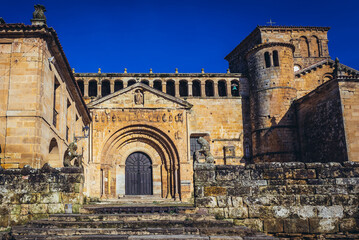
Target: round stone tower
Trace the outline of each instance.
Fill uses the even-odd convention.
[[[246,55],[250,77],[250,93],[252,137],[253,157],[253,162],[269,162],[278,161],[283,162],[296,161],[297,152],[296,133],[296,121],[294,112],[292,108],[292,102],[296,97],[296,90],[293,83],[294,79],[293,59],[294,45],[287,43],[279,43],[273,42],[258,45],[251,49]]]

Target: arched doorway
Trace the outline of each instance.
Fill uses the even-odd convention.
[[[153,195],[152,172],[152,163],[150,158],[145,154],[141,152],[135,152],[128,156],[126,160],[125,173],[125,187],[126,195]]]

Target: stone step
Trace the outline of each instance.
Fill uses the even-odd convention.
[[[196,209],[195,208],[191,206],[118,206],[112,205],[114,206],[87,205],[89,206],[84,206],[83,209],[84,210],[88,213],[105,214],[114,214],[131,213],[135,214],[140,213],[188,213],[192,212]]]
[[[171,228],[172,227],[164,228],[150,228],[134,229],[128,228],[124,229],[116,228],[50,228],[18,227],[13,228],[13,236],[24,237],[29,235],[50,236],[77,236],[100,235],[127,235],[131,236],[144,235],[193,235],[218,236],[256,236],[256,233],[244,227],[238,226],[232,227],[223,227],[201,228],[200,229],[193,227]]]
[[[215,216],[211,215],[191,214],[175,214],[161,213],[153,214],[145,213],[143,214],[54,214],[49,216],[48,220],[51,221],[95,221],[93,222],[100,221],[121,221],[119,220],[128,221],[132,221],[153,220],[197,220],[201,221],[202,220],[215,220]]]
[[[47,240],[54,239],[54,240],[58,239],[79,240],[100,240],[105,239],[128,240],[141,240],[139,239],[147,240],[145,239],[152,240],[181,240],[185,239],[196,240],[251,240],[244,237],[244,238],[237,236],[210,236],[188,235],[144,235],[139,236],[117,235],[98,235],[76,236],[48,236],[30,235],[28,236],[21,236],[22,240]],[[254,239],[261,240],[265,240],[267,239],[259,236]],[[15,237],[15,239],[20,239],[20,238]]]
[[[64,228],[75,228],[73,227],[82,228],[131,228],[135,229],[146,228],[165,228],[172,227],[176,228],[181,227],[195,227],[199,228],[222,227],[229,227],[233,225],[230,221],[208,220],[149,220],[137,221],[139,220],[131,221],[127,220],[117,221],[57,221],[39,220],[35,220],[27,224],[28,227],[35,227],[49,228],[53,227]]]

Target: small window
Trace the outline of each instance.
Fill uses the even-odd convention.
[[[278,51],[274,50],[276,51],[273,51],[273,62],[274,66],[279,66],[279,60]]]
[[[166,83],[166,93],[170,95],[175,96],[175,82],[171,80],[168,80]]]
[[[180,96],[188,96],[188,85],[187,81],[180,80],[182,81],[179,82],[179,90]]]
[[[97,95],[97,84],[96,80],[91,80],[89,83],[89,97],[96,97]]]
[[[194,158],[194,155],[196,151],[201,149],[201,146],[198,142],[199,136],[194,136],[196,137],[190,137],[190,156]]]
[[[206,80],[208,81],[205,82],[205,92],[206,96],[214,96],[214,86],[213,81]]]
[[[155,80],[153,86],[153,88],[157,90],[162,91],[162,81],[160,80]]]
[[[121,80],[117,80],[116,82],[115,80],[114,91],[118,91],[122,89],[123,89],[123,82]]]
[[[232,80],[231,83],[231,95],[234,96],[239,96],[239,81],[236,80]]]
[[[201,96],[201,82],[198,80],[194,80],[192,83],[192,96],[199,97]]]
[[[128,87],[135,84],[137,82],[134,80],[129,80],[128,83],[127,87],[128,85]]]
[[[222,96],[227,96],[227,86],[226,81],[222,80],[218,82],[218,92],[219,96],[224,97]]]
[[[110,81],[108,80],[103,80],[101,84],[101,96],[103,97],[109,95],[111,92],[110,85]]]
[[[266,68],[272,67],[271,66],[270,56],[269,52],[265,52],[264,56],[265,60],[265,64]]]

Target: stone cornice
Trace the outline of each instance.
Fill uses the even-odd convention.
[[[121,77],[126,78],[124,77],[135,78],[137,77],[142,78],[182,78],[180,77],[186,78],[190,77],[197,78],[216,78],[214,77],[220,78],[218,77],[227,78],[236,78],[245,77],[240,73],[76,73],[73,75],[77,78],[84,77]]]
[[[250,54],[255,51],[259,51],[259,50],[270,47],[279,46],[291,48],[294,53],[295,47],[294,45],[290,43],[278,42],[270,42],[268,43],[259,44],[255,46],[247,52],[245,54],[246,57]]]

